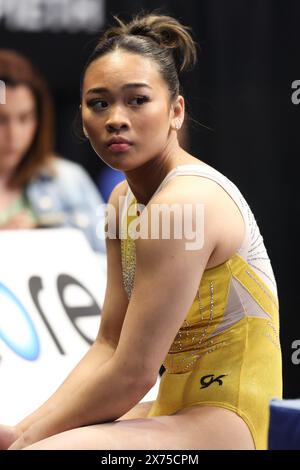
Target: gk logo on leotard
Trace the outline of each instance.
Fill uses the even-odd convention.
[[[202,377],[200,380],[201,385],[202,385],[201,389],[204,388],[206,388],[215,382],[218,382],[219,386],[223,385],[223,381],[221,379],[227,375],[228,374],[224,374],[219,376],[215,378],[213,374],[209,375],[207,375]]]

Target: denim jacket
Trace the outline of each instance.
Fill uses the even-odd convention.
[[[55,158],[54,163],[54,173],[47,169],[43,170],[26,188],[25,193],[29,203],[41,225],[48,226],[74,227],[80,229],[86,236],[91,246],[95,251],[105,253],[104,224],[104,202],[99,192],[90,177],[80,165],[61,158]]]

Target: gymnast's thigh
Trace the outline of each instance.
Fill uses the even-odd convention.
[[[208,406],[196,406],[191,410],[185,409],[173,415],[124,420],[83,427],[61,433],[38,442],[26,448],[26,450],[72,450],[76,449],[85,450],[143,450],[152,449],[167,450],[171,449],[184,450],[217,449],[254,449],[253,441],[245,423],[233,412],[218,407]]]

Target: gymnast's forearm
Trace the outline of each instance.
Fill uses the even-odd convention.
[[[58,433],[83,426],[113,421],[121,416],[138,403],[151,387],[152,385],[141,377],[125,369],[115,360],[114,356],[100,367],[90,376],[88,380],[83,381],[69,399],[59,403],[57,407],[30,426],[14,444],[10,449],[19,449],[27,447],[36,442]]]
[[[112,345],[96,340],[89,350],[56,391],[47,401],[36,410],[16,425],[16,427],[20,434],[28,429],[35,421],[39,420],[49,413],[51,413],[60,403],[64,404],[66,401],[70,400],[80,385],[85,381],[89,380],[94,371],[104,364],[113,356],[115,349]]]

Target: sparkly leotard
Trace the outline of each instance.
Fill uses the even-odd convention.
[[[225,176],[208,165],[182,165],[173,169],[164,179],[157,192],[172,178],[182,175],[196,175],[214,180],[227,192],[237,205],[245,222],[246,234],[241,247],[230,259],[218,266],[205,270],[201,279],[198,291],[181,327],[176,336],[163,363],[166,370],[161,378],[158,395],[150,411],[147,416],[170,415],[185,407],[199,405],[219,406],[234,411],[245,421],[251,431],[256,449],[266,449],[269,417],[269,401],[273,398],[282,398],[282,375],[281,352],[279,338],[279,309],[276,284],[271,264],[261,235],[251,209],[237,187]],[[129,299],[134,284],[135,264],[135,249],[134,240],[127,238],[121,240],[123,281]],[[136,201],[129,187],[123,209],[122,222],[125,229],[135,216],[128,214],[128,209]]]

